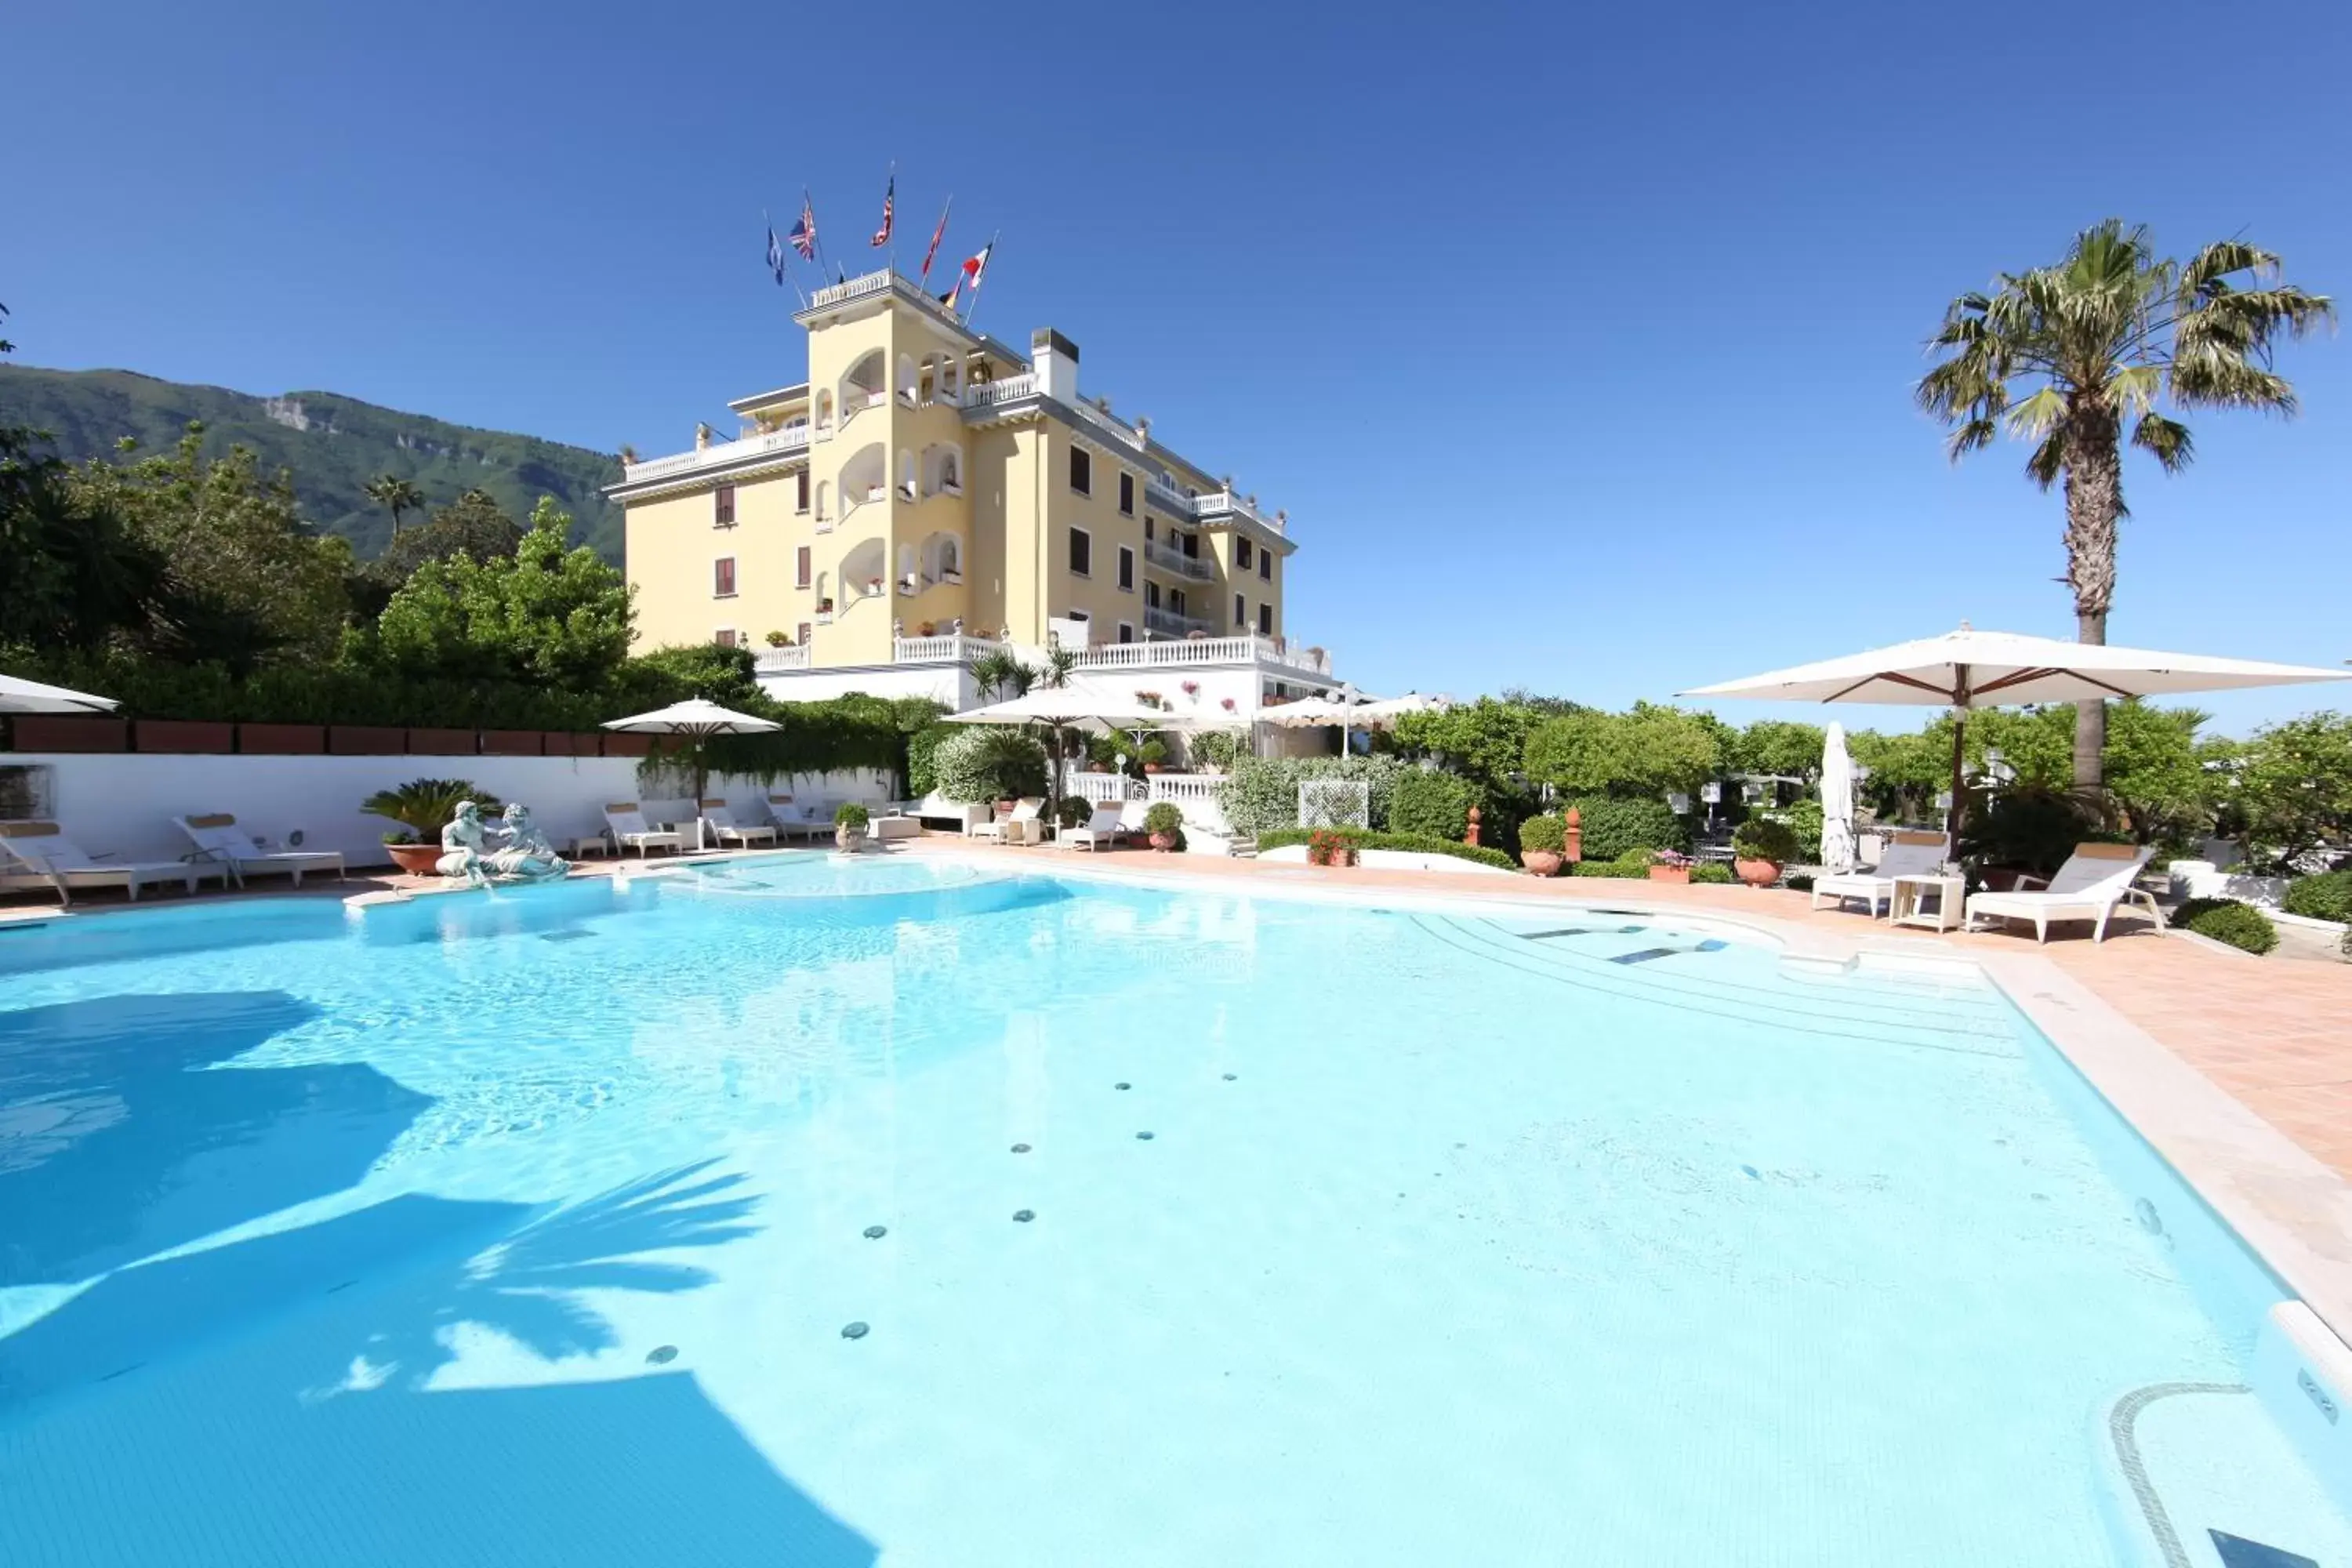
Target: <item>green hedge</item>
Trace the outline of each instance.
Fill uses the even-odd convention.
[[[2352,869],[2302,876],[2289,884],[2280,903],[2284,912],[2308,918],[2352,923]]]
[[[1517,869],[1513,861],[1500,850],[1483,846],[1469,846],[1457,841],[1417,835],[1342,828],[1330,829],[1358,849],[1383,849],[1432,854],[1443,854],[1502,869]],[[1314,834],[1307,829],[1290,827],[1267,831],[1257,836],[1261,850],[1307,843]]]
[[[1614,860],[1586,858],[1574,864],[1570,874],[1581,877],[1610,877],[1646,879],[1651,859],[1648,850],[1638,850]]]
[[[2279,943],[2275,926],[2258,910],[2239,900],[2210,898],[2187,900],[2173,911],[2170,924],[2258,955],[2269,952]]]
[[[1587,795],[1562,801],[1560,810],[1573,807],[1580,812],[1582,856],[1589,860],[1614,860],[1641,850],[1689,848],[1687,827],[1664,801],[1654,798]]]
[[[907,776],[910,796],[918,798],[931,795],[937,787],[937,776],[933,755],[940,743],[964,727],[944,722],[936,722],[918,730],[907,738]]]
[[[962,726],[961,733],[947,738],[934,748],[931,758],[937,790],[951,801],[979,804],[1003,799],[1043,796],[1045,792],[1047,760],[1043,745],[1021,731],[993,726]]]
[[[1297,787],[1301,780],[1347,778],[1369,784],[1369,820],[1374,830],[1387,830],[1394,785],[1410,769],[1394,756],[1364,757],[1260,758],[1238,757],[1216,790],[1217,802],[1236,833],[1260,835],[1297,826]]]
[[[1396,781],[1391,794],[1387,831],[1461,842],[1467,831],[1468,814],[1476,798],[1476,790],[1468,781],[1452,773],[1414,768],[1406,770]]]
[[[1703,862],[1692,866],[1691,879],[1693,884],[1729,885],[1737,881],[1732,868],[1718,862]]]

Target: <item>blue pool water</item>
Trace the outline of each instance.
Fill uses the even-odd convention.
[[[268,1564],[1807,1564],[2139,1563],[2102,1424],[2119,1395],[2157,1384],[2235,1388],[2277,1284],[2231,1247],[1993,991],[1957,979],[1785,974],[1770,949],[1601,911],[1479,917],[1003,877],[908,856],[858,865],[814,855],[366,910],[286,900],[92,920],[0,935],[0,1563]],[[2182,1463],[2206,1440],[2180,1404]]]

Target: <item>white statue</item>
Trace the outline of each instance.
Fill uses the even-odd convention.
[[[441,830],[443,854],[436,867],[440,876],[478,883],[539,881],[563,878],[570,868],[531,819],[528,807],[520,804],[509,805],[499,824],[484,825],[477,802],[460,801],[451,822]]]

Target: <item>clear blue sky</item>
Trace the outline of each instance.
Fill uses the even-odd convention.
[[[1957,624],[2072,635],[2056,501],[2024,482],[2014,446],[1953,469],[1907,395],[1944,301],[1996,272],[2054,258],[2074,229],[2111,213],[2150,224],[2170,250],[2239,232],[2284,255],[2295,280],[2352,299],[2352,115],[2344,109],[2352,11],[2338,0],[2285,0],[2254,24],[2207,6],[2040,5],[2026,20],[1928,6],[1164,7],[206,5],[121,3],[29,8],[11,18],[0,143],[14,149],[0,272],[23,363],[130,368],[265,394],[305,387],[604,448],[677,449],[731,397],[798,378],[805,363],[782,294],[761,270],[761,208],[784,216],[809,184],[833,255],[863,259],[887,164],[898,161],[902,262],[910,267],[950,191],[954,255],[1003,230],[977,324],[1012,341],[1050,323],[1081,344],[1087,387],[1292,515],[1298,554],[1288,621],[1366,689],[1475,691],[1517,684],[1611,705]],[[2352,655],[2352,342],[2323,336],[2287,352],[2304,417],[2197,416],[2198,465],[2176,480],[2133,458],[2113,641],[2332,665]],[[2305,688],[2210,700],[2227,729],[2352,698]]]

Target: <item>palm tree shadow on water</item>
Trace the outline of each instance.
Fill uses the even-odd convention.
[[[348,1187],[430,1101],[356,1064],[201,1071],[310,1014],[275,994],[221,1000],[117,998],[72,1018],[13,1022],[63,1052],[0,1047],[0,1116],[43,1131],[0,1167],[0,1195],[26,1199],[0,1227],[17,1282],[104,1277],[0,1341],[0,1560],[14,1567],[111,1563],[585,1565],[685,1562],[869,1568],[877,1549],[791,1483],[699,1390],[688,1344],[670,1371],[629,1355],[622,1378],[435,1391],[434,1378],[482,1331],[548,1363],[618,1349],[614,1328],[579,1299],[583,1291],[688,1292],[716,1277],[677,1255],[753,1235],[756,1197],[709,1163],[660,1172],[560,1208],[402,1194],[355,1211],[163,1258],[153,1253]],[[84,1125],[56,1122],[55,1108],[93,1098],[119,1102]],[[30,1207],[47,1216],[37,1232],[19,1225]]]

